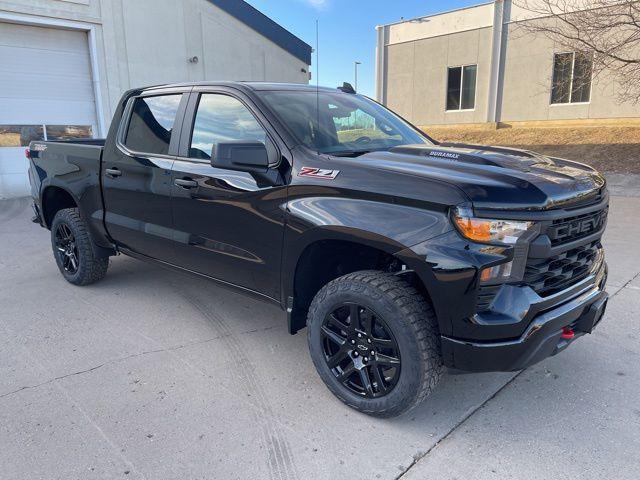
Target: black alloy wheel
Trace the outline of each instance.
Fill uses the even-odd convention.
[[[54,256],[57,265],[64,278],[72,284],[82,286],[96,282],[105,277],[110,259],[106,256],[98,256],[88,229],[77,208],[68,208],[57,211],[51,223],[51,243]]]
[[[55,231],[55,246],[63,268],[63,270],[73,276],[78,270],[79,266],[79,253],[75,237],[67,224],[63,223],[59,223]]]
[[[345,404],[363,413],[379,417],[394,417],[410,410],[420,403],[435,387],[443,372],[439,329],[435,313],[428,300],[407,281],[391,272],[364,270],[347,274],[330,281],[318,291],[310,305],[307,320],[307,334],[310,356],[319,375],[330,391]]]
[[[367,398],[376,398],[388,394],[396,385],[401,373],[401,360],[399,347],[389,328],[381,317],[371,310],[355,303],[344,303],[336,308],[326,316],[321,329],[323,340],[323,350],[326,363],[339,382],[352,392]]]

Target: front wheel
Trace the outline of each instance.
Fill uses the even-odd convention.
[[[59,269],[66,280],[72,284],[84,286],[95,282],[101,279],[106,275],[109,259],[97,257],[94,251],[91,238],[77,208],[70,208],[58,211],[55,216],[51,225],[51,239],[54,256]]]
[[[333,280],[320,290],[311,304],[308,317],[308,342],[312,359],[319,374],[329,389],[344,403],[364,413],[381,417],[397,416],[415,407],[434,389],[443,372],[437,321],[431,306],[417,290],[396,275],[377,271],[359,271]]]

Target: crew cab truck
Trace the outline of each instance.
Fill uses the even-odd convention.
[[[159,86],[128,91],[119,102],[106,140],[31,143],[27,152],[36,223],[50,230],[54,257],[64,278],[74,285],[87,285],[106,276],[110,256],[124,254],[200,275],[283,307],[292,334],[306,327],[311,358],[327,387],[344,403],[367,414],[390,417],[410,410],[432,391],[446,368],[458,371],[516,371],[556,354],[596,326],[605,312],[607,268],[601,241],[609,208],[605,179],[589,166],[521,150],[437,142],[378,103],[355,93],[348,84],[338,89],[283,84],[222,82]]]

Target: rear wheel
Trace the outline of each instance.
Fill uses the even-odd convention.
[[[92,241],[77,208],[59,210],[56,214],[51,225],[51,239],[54,256],[59,269],[66,280],[75,285],[88,285],[101,279],[106,275],[109,259],[97,257],[94,251]]]
[[[308,339],[311,356],[318,372],[330,390],[347,405],[368,414],[384,417],[396,416],[409,410],[421,402],[435,387],[443,372],[437,323],[432,307],[411,285],[393,274],[375,271],[361,271],[338,278],[321,289],[313,300],[308,317]]]

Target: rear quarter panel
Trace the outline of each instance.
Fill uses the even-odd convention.
[[[109,247],[110,243],[103,225],[103,206],[100,183],[100,164],[103,148],[99,145],[81,144],[58,142],[32,142],[30,146],[31,156],[31,167],[30,178],[32,195],[41,211],[47,206],[42,204],[48,188],[59,188],[70,194],[78,206],[81,216],[87,223],[95,243],[100,246]]]

